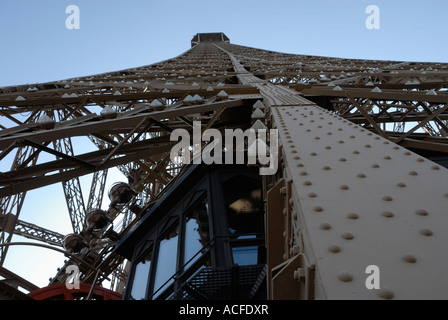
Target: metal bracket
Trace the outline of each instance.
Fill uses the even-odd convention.
[[[305,255],[301,253],[271,270],[271,274],[273,275],[269,295],[272,300],[310,300],[314,299],[315,277],[315,264],[310,265]]]

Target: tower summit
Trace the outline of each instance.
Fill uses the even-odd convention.
[[[197,33],[193,38],[191,41],[191,46],[193,47],[199,43],[204,42],[223,42],[230,43],[230,39],[222,32],[217,32],[219,33]]]

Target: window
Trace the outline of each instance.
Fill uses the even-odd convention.
[[[155,273],[154,283],[154,287],[153,291],[154,293],[158,290],[163,286],[166,287],[173,282],[173,278],[169,282],[165,284],[176,272],[176,265],[178,250],[177,251],[178,246],[179,228],[177,225],[174,229],[163,238],[161,240],[159,244],[158,256],[157,263],[157,267]],[[157,296],[163,289],[152,297],[156,298]]]
[[[233,247],[232,250],[233,257],[234,263],[240,265],[238,266],[250,265],[254,265],[259,263],[258,260],[258,246],[249,246],[245,247]]]
[[[184,251],[184,263],[190,262],[184,267],[190,266],[202,255],[198,253],[203,247],[209,243],[210,239],[209,221],[208,204],[205,197],[203,198],[186,214],[185,219]]]
[[[223,184],[224,197],[226,202],[227,210],[228,231],[230,236],[232,255],[234,264],[243,265],[252,265],[265,263],[264,234],[264,219],[263,204],[261,192],[261,182],[243,175],[239,175],[229,180]]]
[[[132,284],[130,299],[140,300],[145,299],[146,293],[148,286],[149,274],[151,263],[151,253],[148,253],[136,264],[134,272],[134,276]]]

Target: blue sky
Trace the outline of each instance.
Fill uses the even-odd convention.
[[[224,32],[233,43],[277,51],[300,54],[367,59],[443,62],[448,62],[448,41],[444,40],[448,28],[448,0],[417,1],[413,0],[317,0],[312,1],[292,0],[158,0],[0,0],[0,86],[51,81],[147,65],[179,55],[190,47],[190,40],[197,32]],[[62,233],[68,233],[68,217],[60,184],[28,193],[20,218]],[[8,253],[5,266],[40,286],[45,286],[64,258],[61,254],[36,248],[14,247]],[[368,16],[365,12],[367,6],[373,4],[380,8],[380,30],[368,30],[364,24]],[[77,5],[80,10],[80,30],[67,30],[65,22],[68,16],[65,12],[68,5]],[[63,201],[51,201],[57,198]]]
[[[168,0],[158,1],[144,0],[0,0],[0,86],[49,81],[110,71],[154,63],[177,55],[189,48],[192,36],[198,32],[224,31],[233,43],[291,53],[358,58],[448,62],[448,44],[443,37],[448,27],[446,16],[448,1],[444,0],[417,1],[413,0],[316,0],[312,1],[292,0]],[[64,9],[72,3],[80,8],[80,30],[70,30],[65,27],[66,14]],[[380,30],[368,30],[365,26],[366,15],[365,10],[372,3],[380,8]]]

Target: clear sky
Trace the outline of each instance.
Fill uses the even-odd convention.
[[[277,51],[300,54],[367,59],[443,62],[448,62],[448,42],[445,38],[448,28],[448,0],[312,0],[157,0],[0,0],[0,86],[44,82],[94,74],[150,64],[179,55],[190,47],[190,40],[197,32],[224,32],[233,43]],[[60,184],[30,192],[20,218],[62,233],[69,233],[68,217]],[[45,286],[63,259],[60,254],[34,248],[14,248],[9,251],[5,266],[40,286]],[[367,30],[365,23],[369,15],[365,12],[368,5],[376,5],[380,10],[380,30]],[[80,29],[66,29],[67,16],[66,7],[70,5],[77,5],[80,10]]]
[[[311,1],[293,0],[103,0],[0,0],[0,86],[49,81],[110,71],[150,64],[176,56],[189,48],[192,36],[198,32],[224,32],[233,43],[291,53],[357,58],[448,62],[448,42],[444,40],[448,25],[448,0],[315,0]],[[365,27],[366,7],[371,4],[377,5],[380,10],[380,30],[370,30]],[[66,6],[76,4],[80,10],[80,29],[66,29],[65,20],[70,15],[65,13]]]

